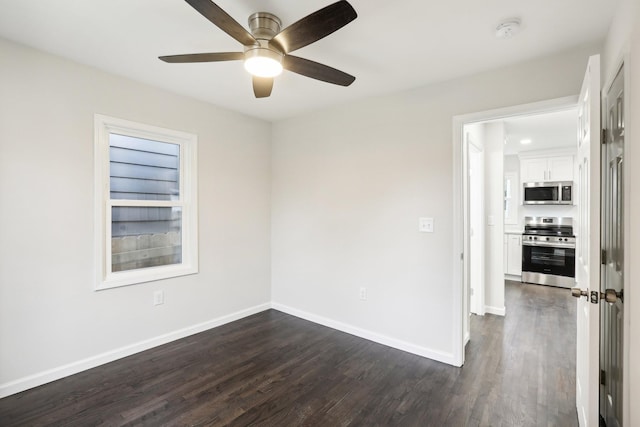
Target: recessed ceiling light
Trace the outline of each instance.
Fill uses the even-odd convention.
[[[519,18],[515,18],[504,21],[497,26],[495,34],[497,38],[507,39],[511,38],[520,31],[521,26],[521,22]]]
[[[524,139],[520,140],[520,142],[523,146],[524,145],[531,144],[532,142],[532,140],[530,139]]]

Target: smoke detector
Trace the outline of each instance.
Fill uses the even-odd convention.
[[[507,39],[511,38],[520,31],[521,23],[520,19],[514,18],[505,21],[499,24],[496,28],[495,34],[497,38]]]

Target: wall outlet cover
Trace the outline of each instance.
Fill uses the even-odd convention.
[[[153,295],[153,305],[160,305],[164,304],[164,292],[161,290],[157,290],[159,291],[155,291]]]

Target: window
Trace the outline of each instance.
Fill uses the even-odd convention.
[[[98,276],[96,289],[104,289],[195,273],[198,271],[197,236],[197,137],[192,134],[155,127],[100,115],[95,115],[96,232]]]

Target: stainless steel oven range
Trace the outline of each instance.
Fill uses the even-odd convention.
[[[522,241],[522,282],[564,287],[569,288],[575,286],[575,237],[573,233],[573,218],[541,217],[525,217],[525,223]]]

